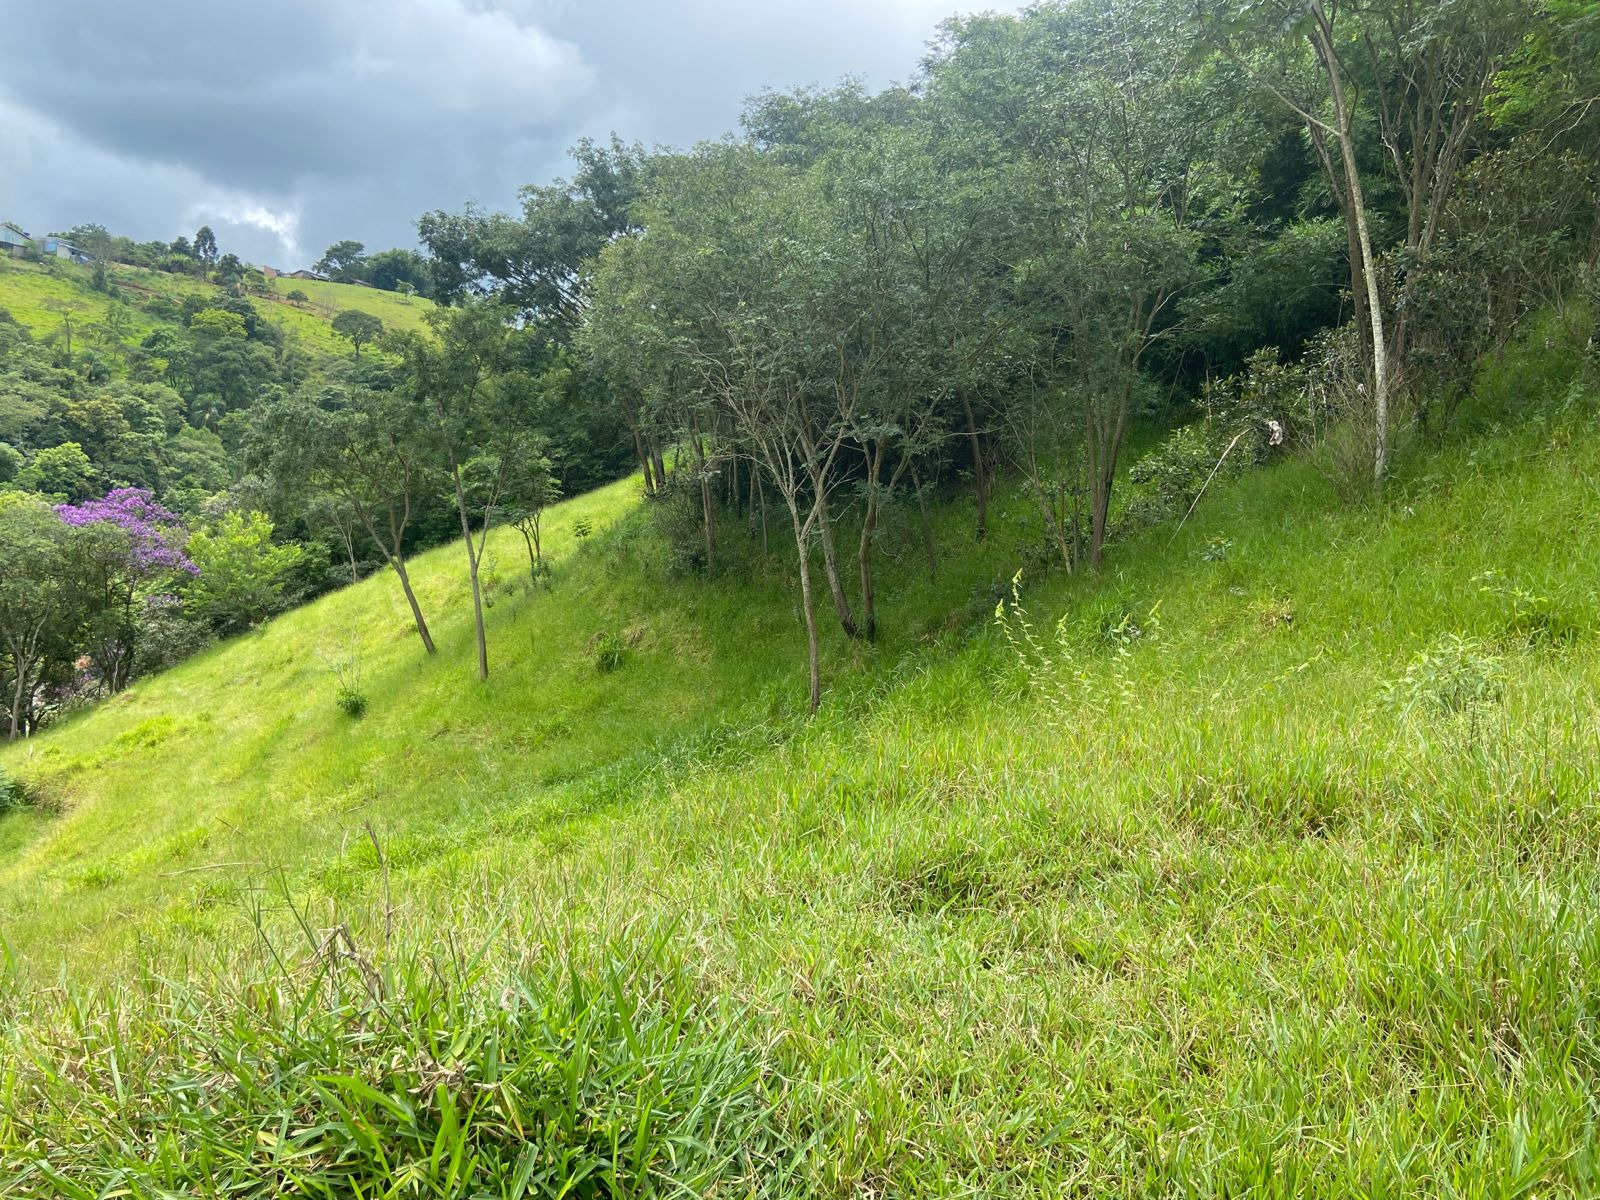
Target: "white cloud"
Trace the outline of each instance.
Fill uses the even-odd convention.
[[[565,171],[563,151],[581,134],[685,145],[734,128],[743,97],[755,91],[862,75],[875,87],[911,76],[941,17],[962,0],[282,0],[246,4],[191,0],[132,5],[123,0],[0,0],[0,22],[29,30],[27,48],[8,55],[0,83],[0,216],[60,227],[93,220],[141,239],[189,234],[200,221],[213,225],[225,249],[255,260],[302,262],[333,240],[351,236],[373,247],[411,243],[416,216],[431,208],[515,204],[517,186]]]
[[[197,227],[202,224],[258,230],[275,238],[282,252],[283,261],[297,261],[303,256],[298,240],[300,214],[297,209],[275,209],[245,195],[219,192],[190,206],[186,215],[186,222]]]

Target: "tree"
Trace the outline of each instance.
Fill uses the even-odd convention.
[[[491,301],[470,301],[458,308],[428,313],[432,339],[412,332],[395,339],[407,372],[406,386],[418,409],[426,414],[434,449],[455,502],[468,563],[475,624],[479,680],[488,679],[489,666],[480,573],[484,547],[514,462],[528,451],[532,432],[523,421],[528,382],[514,370],[508,309]]]
[[[1357,145],[1356,100],[1332,14],[1339,10],[1325,7],[1321,0],[1274,0],[1267,4],[1241,4],[1236,0],[1226,0],[1214,5],[1201,4],[1201,22],[1212,42],[1302,119],[1348,226],[1353,291],[1364,315],[1363,346],[1372,386],[1373,459],[1372,478],[1379,487],[1387,476],[1389,463],[1391,387],[1390,352],[1370,216]],[[1325,85],[1330,114],[1325,115],[1312,100],[1299,98],[1284,75],[1281,59],[1274,67],[1252,61],[1263,47],[1279,46],[1289,37],[1303,39],[1310,46]],[[1327,147],[1328,137],[1337,144],[1337,162]]]
[[[545,568],[542,551],[542,519],[545,509],[560,498],[561,488],[548,453],[548,440],[541,435],[530,435],[524,450],[508,466],[502,496],[507,518],[523,536],[528,553],[531,576],[536,583]]]
[[[208,225],[202,225],[196,233],[193,242],[193,255],[208,266],[215,264],[218,258],[218,244],[214,233]]]
[[[328,247],[323,256],[314,264],[313,269],[319,273],[342,279],[359,268],[363,261],[364,245],[357,241],[347,239],[336,242]]]
[[[228,512],[219,522],[196,531],[189,539],[188,552],[197,573],[187,592],[188,607],[195,616],[210,623],[217,632],[225,635],[249,629],[284,608],[284,593],[290,576],[303,560],[304,550],[296,544],[274,544],[272,522],[261,512]]]
[[[641,145],[627,145],[614,137],[607,147],[584,138],[572,151],[579,167],[572,181],[523,188],[521,217],[486,212],[470,205],[460,213],[430,212],[418,221],[419,238],[431,254],[430,276],[437,299],[448,301],[470,294],[494,296],[526,317],[540,322],[549,336],[564,340],[574,332],[584,310],[584,266],[615,236],[636,227],[632,209],[649,176],[652,161]]]
[[[216,261],[213,276],[216,283],[224,288],[235,289],[246,277],[246,268],[236,254],[228,253]]]
[[[716,145],[666,166],[644,215],[649,235],[619,238],[606,247],[597,266],[584,343],[651,398],[653,407],[680,423],[696,414],[725,414],[733,444],[772,483],[791,515],[806,636],[810,708],[820,703],[819,641],[811,572],[812,544],[830,519],[828,496],[842,484],[841,465],[859,392],[849,378],[853,356],[838,366],[839,339],[852,336],[846,296],[831,309],[839,323],[816,328],[811,319],[830,275],[842,264],[820,259],[805,231],[823,197],[814,184],[748,146]],[[849,600],[835,587],[842,623],[849,619]]]
[[[408,395],[362,388],[326,390],[316,397],[290,396],[266,407],[258,416],[250,442],[250,456],[283,482],[333,497],[346,504],[399,580],[419,637],[428,655],[436,648],[409,575],[405,559],[413,518],[424,496],[433,492],[438,477],[428,461],[422,410]]]
[[[42,306],[59,316],[61,320],[61,327],[65,340],[65,354],[68,366],[71,365],[72,357],[73,317],[80,307],[76,302],[58,299],[47,299]]]
[[[96,473],[92,461],[81,445],[73,440],[39,450],[18,477],[18,483],[27,489],[47,496],[70,500],[80,500],[86,498],[94,487]]]
[[[1178,297],[1201,280],[1200,239],[1192,224],[1207,186],[1216,124],[1204,80],[1180,69],[1188,47],[1174,32],[1173,12],[1159,0],[1119,0],[1114,4],[1033,8],[1019,18],[989,16],[951,25],[930,75],[932,101],[964,128],[978,156],[993,163],[1016,214],[1015,237],[999,250],[1007,260],[1018,317],[1035,342],[1028,357],[1060,372],[1049,392],[1076,403],[1082,423],[1091,566],[1102,560],[1120,457],[1151,349],[1171,333]]]
[[[139,649],[141,597],[148,591],[175,578],[194,577],[200,571],[184,551],[187,535],[177,514],[156,503],[149,489],[119,488],[84,504],[57,506],[56,513],[66,526],[106,536],[85,543],[89,579],[97,593],[95,610],[106,618],[93,629],[93,656],[109,691],[121,691],[131,680]]]
[[[366,282],[379,289],[406,294],[428,294],[431,284],[427,260],[414,250],[392,249],[373,254],[366,259],[363,268]]]
[[[383,322],[379,318],[363,311],[352,309],[346,309],[339,312],[332,320],[331,329],[352,343],[355,358],[359,360],[362,345],[381,336],[384,330]]]
[[[66,557],[67,527],[42,499],[18,493],[0,493],[0,660],[5,662],[7,683],[7,737],[13,740],[26,732],[34,694],[49,640],[70,614],[69,588],[62,567]]]

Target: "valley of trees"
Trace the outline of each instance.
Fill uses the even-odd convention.
[[[518,213],[432,211],[417,226],[425,255],[337,242],[317,265],[333,278],[434,297],[426,332],[398,331],[354,310],[333,320],[349,356],[316,356],[287,340],[250,297],[251,274],[206,231],[160,252],[90,229],[73,234],[93,254],[168,271],[197,262],[217,293],[142,304],[151,331],[135,339],[131,312],[41,340],[0,319],[0,672],[11,735],[337,584],[385,569],[406,597],[423,653],[436,648],[405,568],[408,553],[458,539],[477,619],[477,674],[490,673],[480,573],[487,530],[521,523],[538,578],[537,516],[549,500],[636,469],[683,576],[736,570],[753,555],[783,556],[796,584],[812,709],[820,702],[819,639],[829,622],[864,642],[879,634],[877,571],[886,511],[918,513],[929,573],[940,567],[925,521],[930,499],[971,495],[973,539],[983,539],[996,478],[1014,475],[1038,509],[1037,563],[1069,571],[1098,569],[1132,525],[1184,519],[1214,474],[1287,453],[1307,455],[1353,503],[1375,495],[1411,448],[1450,431],[1475,362],[1504,345],[1523,314],[1595,283],[1600,254],[1600,6],[1589,0],[1114,0],[947,21],[911,84],[874,93],[852,83],[752,97],[738,134],[684,151],[582,142],[570,180],[524,189]]]

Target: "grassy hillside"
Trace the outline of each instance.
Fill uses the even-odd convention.
[[[388,328],[421,329],[430,301],[353,285],[281,279],[273,281],[271,295],[250,297],[259,310],[310,349],[332,354],[347,353],[350,344],[333,332],[329,323],[340,310],[355,309],[379,317]],[[38,264],[0,258],[0,306],[39,338],[57,332],[64,317],[52,304],[69,306],[76,331],[103,321],[112,298],[91,288],[92,269],[57,260]],[[141,302],[159,294],[179,303],[188,295],[210,296],[216,292],[214,285],[192,278],[115,264],[108,269],[112,284],[130,304],[133,330],[140,336],[158,326],[158,322],[139,310]],[[307,296],[306,302],[290,302],[286,296],[297,289]]]
[[[1562,339],[1538,332],[1481,380],[1469,437],[1417,456],[1380,505],[1350,509],[1306,466],[1288,462],[1218,483],[1188,525],[1125,538],[1100,577],[1025,577],[1005,629],[994,622],[995,591],[1038,535],[1016,496],[1000,497],[995,536],[975,548],[964,504],[941,511],[939,581],[922,578],[911,513],[888,531],[887,641],[871,650],[830,637],[825,711],[802,720],[798,622],[783,560],[747,577],[675,581],[627,483],[565,504],[551,520],[558,564],[550,590],[522,590],[513,539],[497,540],[490,683],[473,682],[461,551],[445,546],[416,569],[442,652],[425,661],[386,576],[329,596],[0,756],[41,802],[0,819],[0,925],[13,958],[0,1132],[25,1195],[120,1185],[217,1195],[229,1182],[352,1193],[406,1179],[433,1196],[587,1175],[588,1195],[634,1194],[673,1178],[700,1194],[1581,1196],[1600,1188],[1594,1126],[1600,1109],[1600,602],[1600,420]],[[324,656],[355,655],[373,708],[360,722],[338,714]],[[609,630],[630,648],[616,670],[597,669],[594,639]],[[73,990],[40,989],[62,969]]]

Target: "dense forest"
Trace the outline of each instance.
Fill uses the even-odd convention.
[[[535,579],[544,505],[634,469],[676,548],[674,571],[719,573],[734,537],[791,560],[808,647],[810,705],[819,703],[818,621],[835,620],[852,639],[877,635],[881,514],[891,505],[919,508],[928,572],[940,569],[925,519],[929,498],[969,489],[981,541],[996,476],[1013,472],[1038,508],[1037,563],[1070,571],[1099,568],[1129,528],[1184,518],[1214,476],[1281,454],[1305,454],[1354,502],[1379,493],[1397,458],[1450,431],[1475,362],[1504,345],[1525,313],[1595,283],[1600,251],[1600,10],[1583,0],[1492,0],[1235,3],[1117,0],[947,21],[910,84],[873,93],[856,84],[763,93],[747,102],[740,133],[684,151],[583,142],[570,180],[524,188],[520,213],[432,211],[417,223],[424,255],[338,242],[317,265],[328,273],[437,301],[410,330],[353,312],[333,320],[350,353],[312,353],[262,314],[265,277],[219,250],[213,234],[147,247],[90,227],[72,233],[97,258],[89,286],[118,293],[117,262],[203,278],[205,294],[116,298],[102,324],[36,336],[0,313],[0,671],[11,737],[294,603],[380,568],[394,572],[427,653],[435,649],[405,558],[451,537],[461,540],[478,626],[478,673],[489,673],[479,576],[485,536],[497,522],[522,526]]]

